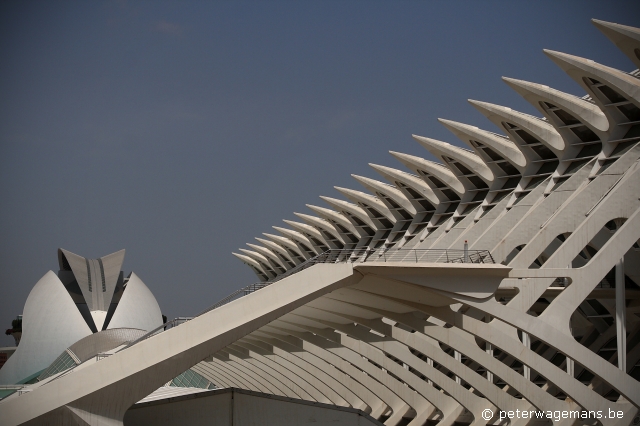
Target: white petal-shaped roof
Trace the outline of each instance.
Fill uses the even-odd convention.
[[[127,283],[126,288],[108,325],[107,329],[124,328],[134,328],[147,331],[151,331],[163,324],[161,311],[156,299],[148,288],[138,276],[132,272]]]
[[[517,168],[523,171],[527,164],[527,159],[517,146],[517,145],[507,138],[503,137],[491,132],[466,124],[444,119],[438,119],[442,124],[461,140],[466,143],[474,150],[477,148],[469,143],[473,140],[480,142],[488,146],[512,164]]]
[[[247,243],[247,247],[248,246],[257,252],[270,259],[275,263],[284,269],[287,269],[287,266],[283,264],[283,263],[279,257],[269,249],[265,247],[250,243]]]
[[[288,238],[281,236],[268,233],[264,233],[262,234],[274,242],[274,243],[292,250],[301,256],[303,255],[300,253],[299,249],[295,242]]]
[[[357,230],[349,220],[342,214],[334,210],[329,209],[309,204],[306,204],[307,207],[322,217],[326,219],[337,223],[344,227],[356,236],[360,236]]]
[[[285,228],[274,226],[272,226],[272,228],[293,240],[307,244],[310,244],[310,242],[307,237],[306,237],[302,234],[299,232]]]
[[[604,34],[634,63],[637,68],[640,68],[640,59],[634,49],[640,49],[640,28],[637,28],[609,22],[595,19],[592,19],[593,24]]]
[[[345,243],[338,232],[331,223],[324,219],[302,213],[298,213],[294,212],[295,215],[300,218],[306,222],[310,225],[321,229],[333,236],[341,242]]]
[[[397,221],[383,202],[376,197],[372,195],[363,192],[341,187],[335,186],[333,187],[340,192],[352,201],[356,203],[361,203],[366,205],[374,209],[387,218],[393,222]]]
[[[317,253],[314,246],[308,238],[301,233],[297,231],[285,228],[274,226],[271,227],[276,230],[285,236],[296,242],[296,245],[299,245],[298,250],[305,259],[313,256]]]
[[[264,273],[264,271],[262,265],[255,260],[248,256],[232,252],[232,256],[233,255],[245,263],[259,270]]]
[[[540,105],[540,101],[548,102],[568,112],[574,116],[584,124],[590,127],[597,133],[606,133],[609,129],[609,121],[599,107],[592,103],[580,98],[543,85],[506,77],[502,79],[511,87],[545,115],[549,116],[549,113]],[[553,121],[557,121],[555,117],[551,117]]]
[[[0,384],[15,384],[48,367],[65,349],[84,337],[92,334],[92,332],[63,284],[53,271],[49,271],[38,281],[29,294],[26,301],[23,312],[22,331],[22,338],[17,349],[0,370]]]
[[[259,269],[265,273],[268,277],[273,278],[277,277],[277,272],[274,268],[269,262],[266,257],[261,254],[257,252],[245,249],[239,249],[243,254],[250,258],[254,260],[260,265]]]
[[[255,251],[254,251],[241,248],[238,250],[240,251],[247,256],[268,267],[271,268],[271,266],[269,263],[268,259],[262,254]]]
[[[261,280],[267,280],[274,277],[274,273],[268,273],[265,269],[263,265],[255,260],[248,256],[239,254],[234,252],[231,253],[240,260],[244,263],[251,267]]]
[[[299,222],[284,219],[283,222],[296,229],[300,232],[307,235],[320,239],[320,241],[324,241],[324,239],[319,231],[312,226]]]
[[[545,49],[544,52],[548,56],[570,76],[589,91],[589,86],[585,85],[583,80],[583,76],[588,76],[606,84],[614,89],[620,94],[624,93],[624,97],[640,106],[640,80],[624,72],[595,62],[595,61],[564,53]],[[599,99],[597,96],[594,101]]]
[[[468,102],[470,103],[484,115],[498,126],[502,128],[502,123],[506,122],[514,124],[532,135],[558,155],[565,149],[565,143],[561,136],[553,126],[548,122],[539,118],[511,109],[511,108],[489,103],[469,99]]]
[[[433,175],[455,192],[460,196],[465,193],[464,185],[460,182],[454,173],[447,167],[441,164],[415,156],[407,154],[391,151],[388,152],[412,170],[418,172],[419,170],[427,172]],[[431,185],[428,181],[427,184]]]
[[[493,171],[484,163],[480,157],[469,151],[441,141],[416,135],[411,136],[434,155],[440,157],[449,157],[463,164],[482,179],[488,184],[492,183],[494,179]]]
[[[425,181],[418,176],[408,173],[404,171],[385,166],[368,163],[373,168],[385,178],[391,182],[396,184],[401,183],[409,187],[428,200],[432,205],[437,206],[440,201],[431,188],[427,185]]]
[[[377,229],[366,212],[360,207],[355,204],[342,200],[330,197],[320,196],[321,199],[326,202],[337,211],[347,212],[355,216],[366,224],[374,229]]]
[[[353,174],[351,175],[361,183],[364,187],[372,192],[377,192],[392,199],[395,203],[399,205],[412,215],[416,214],[415,208],[403,193],[395,187],[389,184],[373,179]],[[385,203],[386,207],[390,209],[392,208]],[[384,204],[384,200],[381,200]]]
[[[255,239],[262,244],[270,249],[274,252],[279,254],[286,259],[295,263],[295,259],[292,258],[285,248],[271,240],[267,240],[262,238],[256,237]],[[294,245],[296,244],[291,243]]]

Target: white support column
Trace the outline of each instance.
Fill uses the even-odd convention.
[[[626,310],[625,287],[624,258],[621,258],[615,268],[615,283],[616,305],[616,316],[615,320],[616,324],[617,340],[618,366],[622,371],[626,372]]]
[[[566,368],[567,374],[568,374],[572,377],[574,377],[574,368],[575,370],[574,364],[574,360],[568,357],[566,359]]]
[[[574,373],[575,367],[573,359],[572,359],[567,356],[566,357],[566,371],[569,376],[574,377]],[[564,287],[568,287],[569,285],[569,280],[566,276],[565,278],[563,278],[564,283]],[[569,319],[569,329],[572,334],[572,330],[571,319]],[[569,263],[567,268],[570,269],[572,268],[572,263]]]
[[[464,242],[464,263],[468,263],[470,262],[469,255],[468,246],[468,242],[466,239]]]
[[[566,356],[566,371],[569,376],[574,377],[574,372],[575,368],[574,364],[574,360]],[[571,335],[572,333],[572,329],[571,318],[569,321],[569,328]]]
[[[462,360],[462,356],[460,352],[454,350],[454,359],[459,362],[463,361]],[[461,384],[461,379],[460,377],[456,375],[455,378],[455,380],[457,384]]]
[[[530,349],[531,345],[531,339],[529,334],[524,332],[522,332],[522,340],[523,344],[526,348]],[[530,380],[531,380],[531,370],[529,366],[524,364],[523,365],[523,375],[525,379]]]
[[[434,362],[433,359],[429,358],[427,358],[427,364],[432,367],[434,366]],[[429,379],[427,379],[428,384],[433,386],[433,382]]]
[[[493,359],[493,347],[491,343],[487,342],[486,343],[486,351]],[[492,383],[493,383],[493,373],[491,372],[487,369],[486,374],[487,380]],[[490,322],[490,316],[488,315],[486,316],[485,317],[485,322],[488,323]]]

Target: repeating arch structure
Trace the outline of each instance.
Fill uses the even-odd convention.
[[[370,164],[389,183],[353,175],[368,193],[337,187],[346,200],[322,197],[332,209],[309,206],[318,217],[296,214],[319,231],[326,247],[334,249],[369,248],[372,261],[398,249],[457,249],[467,243],[470,248],[489,249],[495,261],[514,268],[492,297],[481,301],[457,296],[446,306],[396,300],[400,285],[391,290],[347,288],[308,304],[303,312],[287,315],[246,339],[262,343],[263,350],[311,353],[329,363],[328,352],[342,355],[331,364],[342,374],[351,375],[339,365],[350,351],[421,397],[396,395],[406,405],[380,397],[376,404],[367,403],[354,388],[348,388],[359,398],[355,405],[342,393],[341,399],[354,407],[363,404],[387,424],[399,422],[398,413],[413,424],[424,424],[424,420],[482,422],[481,409],[600,410],[615,406],[628,411],[627,424],[637,411],[640,373],[639,270],[638,188],[640,148],[640,73],[623,71],[569,54],[547,50],[543,52],[573,79],[587,95],[574,96],[538,83],[503,77],[505,83],[532,104],[541,114],[534,116],[483,101],[468,101],[497,127],[494,132],[447,119],[438,120],[469,149],[415,134],[413,138],[439,161],[391,152],[409,171]],[[594,24],[637,64],[640,51],[639,29],[594,20]],[[354,359],[347,363],[372,379],[376,375]]]
[[[309,206],[313,214],[297,214],[303,222],[284,221],[292,228],[274,227],[281,235],[267,234],[236,256],[258,274],[261,289],[210,311],[182,325],[154,335],[99,362],[78,367],[78,371],[0,403],[0,423],[8,425],[81,418],[87,424],[120,424],[128,407],[189,367],[218,387],[232,387],[358,409],[388,426],[542,424],[627,425],[640,423],[640,191],[640,73],[628,73],[570,55],[547,51],[547,55],[588,92],[580,98],[539,84],[508,78],[504,81],[541,112],[539,118],[486,102],[468,101],[497,127],[497,133],[449,120],[440,120],[469,150],[423,136],[414,136],[439,162],[397,152],[390,152],[408,171],[380,165],[370,165],[387,183],[354,175],[367,192],[338,188],[346,200],[322,196],[328,207]],[[637,64],[640,50],[640,30],[595,20],[594,24]],[[464,248],[490,251],[483,263],[472,263],[467,252],[454,263],[446,263],[448,252]],[[57,393],[74,378],[87,381],[73,393]],[[118,372],[106,384],[99,380],[110,371]],[[327,264],[327,250],[341,250]],[[433,258],[421,253],[444,253]],[[503,417],[501,413],[528,413]],[[48,397],[46,407],[37,404]]]

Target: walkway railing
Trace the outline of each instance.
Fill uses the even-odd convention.
[[[127,348],[156,334],[177,326],[194,318],[202,315],[241,297],[259,290],[293,274],[317,264],[328,263],[400,262],[417,263],[462,263],[491,264],[496,263],[488,250],[421,249],[396,249],[386,250],[382,249],[374,250],[366,248],[356,249],[330,249],[302,263],[269,281],[254,283],[235,291],[198,314],[194,317],[179,317],[169,321],[139,338],[126,345],[122,350]]]
[[[330,249],[306,262],[321,263],[328,263],[351,262],[355,263],[368,262],[400,262],[423,263],[495,263],[489,251],[487,250],[466,250],[444,249],[392,249],[388,250],[380,249],[376,250],[364,249]]]

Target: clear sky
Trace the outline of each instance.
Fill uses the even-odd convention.
[[[21,312],[30,289],[49,270],[57,271],[58,246],[92,259],[126,248],[124,272],[135,271],[154,293],[167,317],[193,315],[239,287],[258,281],[253,272],[230,254],[286,219],[296,219],[294,211],[308,213],[305,203],[324,205],[319,194],[342,198],[333,185],[362,189],[349,174],[380,178],[367,162],[403,168],[387,151],[393,150],[431,158],[411,137],[412,133],[460,144],[436,119],[440,117],[499,131],[465,101],[470,98],[500,104],[534,114],[535,110],[500,80],[501,75],[528,80],[582,96],[582,90],[541,52],[545,48],[576,54],[628,72],[635,67],[589,21],[594,18],[640,27],[640,1],[287,1],[283,2],[203,1],[2,1],[0,7],[0,327],[9,328],[11,319]],[[0,345],[12,345],[12,338],[2,336]]]

